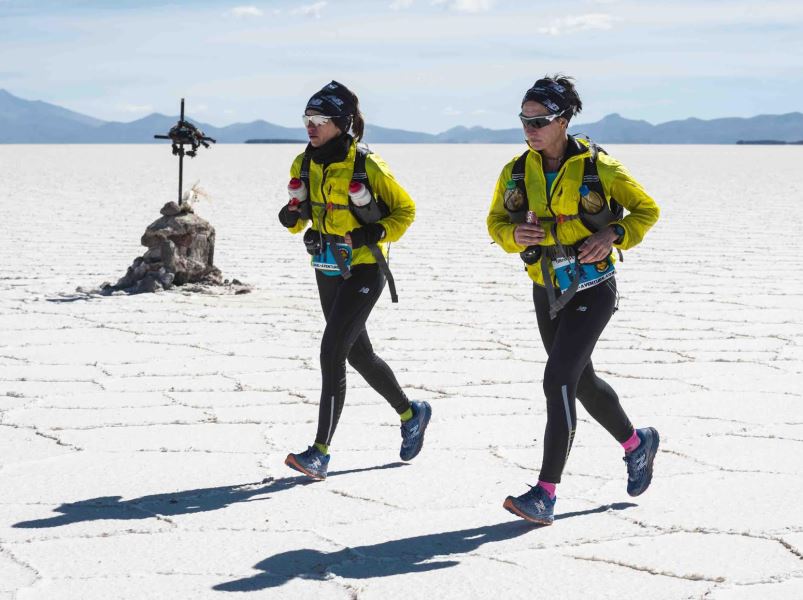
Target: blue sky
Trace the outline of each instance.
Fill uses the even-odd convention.
[[[368,122],[388,127],[437,132],[459,124],[503,128],[516,127],[520,100],[525,90],[542,74],[560,71],[574,76],[586,108],[576,121],[592,122],[611,112],[656,123],[674,119],[775,114],[803,110],[803,2],[720,0],[637,2],[622,0],[580,0],[570,3],[509,0],[399,0],[349,1],[327,0],[211,2],[0,0],[0,86],[19,96],[55,103],[102,119],[130,121],[155,111],[175,115],[179,97],[186,96],[191,117],[217,125],[261,119],[288,126],[298,126],[307,98],[332,78],[345,83],[359,95]]]

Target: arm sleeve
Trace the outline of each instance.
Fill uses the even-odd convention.
[[[300,178],[301,166],[303,159],[303,153],[296,157],[291,166],[290,171],[290,178]],[[298,218],[294,225],[287,227],[288,231],[295,234],[305,230],[308,222],[308,220]],[[310,194],[309,189],[307,194]],[[280,220],[281,222],[281,215]]]
[[[386,217],[382,218],[378,222],[384,229],[386,233],[383,241],[392,242],[399,240],[415,219],[416,206],[413,200],[400,184],[395,180],[386,163],[374,155],[369,155],[366,160],[366,168],[374,195],[386,204],[390,212]]]
[[[526,246],[521,246],[514,241],[514,233],[517,224],[511,223],[509,216],[503,205],[505,185],[512,175],[513,160],[502,171],[497,182],[486,222],[489,235],[502,249],[509,253],[517,253],[524,250]]]
[[[641,242],[648,231],[658,221],[660,210],[656,202],[618,161],[612,160],[609,165],[608,181],[604,182],[610,195],[629,212],[622,220],[617,222],[626,230],[620,242],[614,244],[615,247],[626,250],[635,246]]]

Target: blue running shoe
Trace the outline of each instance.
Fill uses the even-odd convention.
[[[285,460],[285,464],[291,468],[302,473],[315,480],[326,480],[328,465],[331,456],[324,454],[319,450],[313,446],[309,446],[304,452],[296,454],[290,453]]]
[[[425,431],[431,418],[432,410],[430,405],[427,401],[421,402],[413,401],[411,404],[413,415],[409,420],[401,424],[401,434],[403,438],[400,451],[400,458],[405,461],[410,461],[419,453],[423,445]]]
[[[548,492],[543,488],[537,485],[532,487],[529,491],[518,497],[508,496],[502,506],[511,513],[531,522],[543,525],[551,525],[554,521],[554,507],[556,502],[556,498],[550,498]]]
[[[659,444],[659,435],[656,429],[650,427],[635,430],[641,442],[638,447],[623,458],[627,466],[628,478],[627,493],[634,497],[643,493],[650,485],[653,472],[653,463]]]

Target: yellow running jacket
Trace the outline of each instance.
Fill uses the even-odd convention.
[[[578,215],[580,196],[579,189],[583,183],[584,161],[589,155],[588,142],[569,136],[569,158],[565,160],[553,184],[550,197],[546,193],[546,179],[543,172],[540,153],[531,150],[525,161],[525,185],[530,209],[540,218],[553,218],[557,215]],[[623,227],[625,232],[620,242],[613,246],[625,250],[638,245],[659,217],[659,207],[621,163],[601,151],[596,158],[597,170],[608,202],[612,197],[629,212],[618,223]],[[486,223],[491,238],[508,253],[518,253],[526,249],[514,241],[515,224],[511,223],[503,203],[505,187],[512,174],[517,155],[505,165],[498,180]],[[577,218],[556,225],[558,239],[562,245],[575,245],[593,234]],[[529,277],[540,286],[544,284],[540,265],[537,261],[534,265],[526,265]],[[543,223],[547,235],[540,245],[549,246],[556,244],[549,227],[551,223]],[[554,280],[554,272],[550,263],[550,272]]]
[[[344,161],[329,164],[326,168],[314,161],[310,161],[309,186],[308,194],[313,203],[320,203],[324,205],[339,205],[340,209],[312,204],[312,227],[321,232],[341,236],[361,226],[348,207],[348,191],[353,172],[356,153],[356,142],[353,141]],[[388,206],[390,214],[378,221],[386,231],[385,238],[378,245],[387,257],[386,244],[400,239],[415,218],[415,204],[409,195],[396,181],[385,162],[376,153],[366,155],[366,172],[375,198],[380,198]],[[377,263],[368,247],[361,247],[353,250],[352,265]],[[290,170],[290,178],[299,178],[304,152],[295,158]],[[293,234],[304,231],[311,222],[299,219],[295,226],[288,229]]]

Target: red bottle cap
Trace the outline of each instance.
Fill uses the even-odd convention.
[[[288,188],[288,189],[292,189],[295,190],[299,189],[303,186],[303,182],[300,179],[296,178],[292,178],[289,183]]]
[[[349,189],[349,193],[351,194],[355,194],[359,192],[363,188],[363,184],[359,182],[353,180],[350,184]]]

